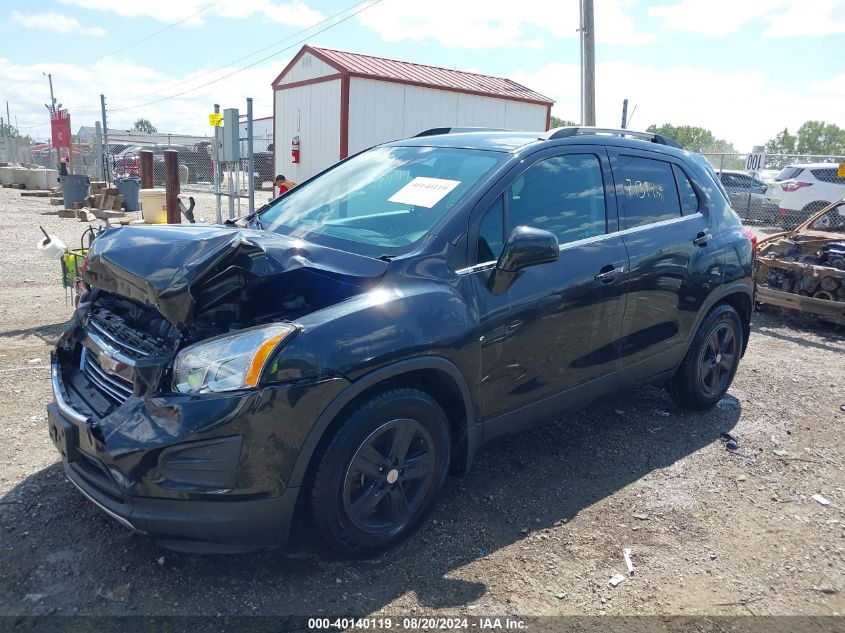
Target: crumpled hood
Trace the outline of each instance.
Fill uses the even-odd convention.
[[[92,286],[155,306],[166,319],[180,329],[191,323],[196,312],[198,296],[202,299],[204,285],[214,284],[230,294],[249,285],[296,270],[309,270],[345,286],[360,286],[361,290],[381,277],[387,269],[388,262],[318,245],[267,231],[232,229],[214,225],[160,225],[108,229],[99,235],[92,245],[83,279]]]

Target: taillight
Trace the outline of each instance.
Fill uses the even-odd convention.
[[[743,227],[740,232],[751,241],[752,246],[753,258],[756,258],[757,252],[757,236],[753,232],[748,229]]]
[[[799,181],[783,183],[781,186],[784,192],[793,192],[803,187],[807,187],[812,186],[812,183],[805,182]]]

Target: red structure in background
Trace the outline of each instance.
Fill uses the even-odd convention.
[[[51,113],[51,122],[52,144],[54,148],[71,148],[71,126],[69,114],[67,110],[56,110]]]

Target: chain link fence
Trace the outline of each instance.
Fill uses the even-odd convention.
[[[705,153],[704,155],[712,165],[728,194],[732,206],[744,222],[774,229],[793,228],[826,205],[845,197],[845,178],[839,176],[838,164],[845,161],[845,156],[784,154],[766,155],[763,166],[757,170],[746,170],[749,154]]]
[[[0,162],[6,162],[12,164],[20,164],[25,163],[36,164],[33,158],[33,153],[29,142],[26,138],[12,137],[0,137]]]
[[[201,136],[159,132],[152,134],[109,130],[107,134],[107,145],[105,153],[110,177],[140,177],[140,151],[149,151],[153,152],[154,183],[155,187],[163,187],[165,182],[165,169],[164,150],[176,150],[178,154],[180,189],[185,192],[199,192],[212,193],[214,189],[214,164],[211,152],[214,140],[213,136]],[[272,189],[273,172],[272,137],[254,137],[253,184],[256,191]],[[237,177],[232,180],[236,184],[235,195],[244,196],[248,194],[247,144],[248,138],[240,138],[241,159]],[[222,179],[223,192],[228,193],[228,179],[225,174]]]

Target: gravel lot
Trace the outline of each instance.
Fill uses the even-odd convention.
[[[370,561],[347,562],[331,557],[303,537],[284,551],[234,556],[203,557],[172,553],[122,528],[85,500],[65,479],[47,433],[45,408],[51,397],[48,366],[49,346],[71,313],[57,266],[35,250],[39,224],[73,246],[86,225],[54,216],[46,198],[21,198],[17,190],[0,189],[0,227],[4,240],[0,263],[5,272],[0,314],[0,615],[25,614],[435,614],[707,614],[834,615],[845,613],[845,449],[845,333],[830,326],[773,312],[755,313],[751,343],[729,395],[709,413],[679,413],[663,390],[651,387],[627,393],[546,428],[501,441],[481,454],[468,478],[450,480],[433,516],[408,541]],[[622,548],[631,548],[635,574],[614,588],[607,582],[615,573],[625,573]],[[740,455],[727,452],[719,434],[730,431],[740,439]],[[211,197],[200,196],[197,208],[199,217],[213,217]],[[825,508],[810,497],[818,492],[831,502]]]

